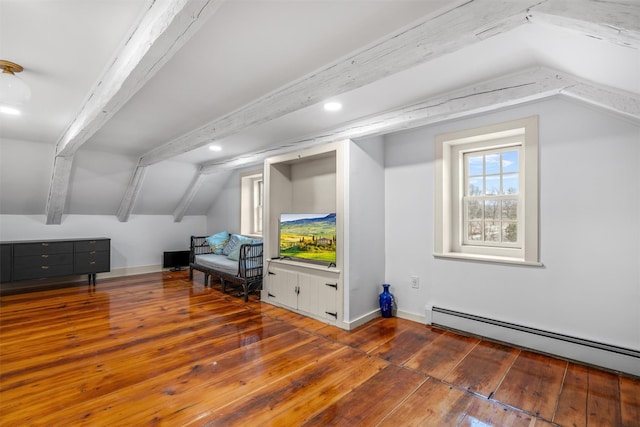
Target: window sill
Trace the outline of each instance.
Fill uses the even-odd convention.
[[[455,259],[502,264],[509,264],[522,265],[536,267],[541,267],[545,266],[541,262],[531,261],[527,261],[523,259],[484,255],[480,255],[464,253],[450,252],[446,253],[433,253],[434,258]]]

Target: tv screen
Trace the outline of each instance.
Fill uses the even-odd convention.
[[[323,213],[301,214],[283,213],[280,217],[280,228],[279,253],[280,257],[306,261],[336,263],[336,213]]]
[[[174,271],[178,271],[184,268],[189,266],[189,251],[169,251],[163,253],[163,268],[170,268]]]

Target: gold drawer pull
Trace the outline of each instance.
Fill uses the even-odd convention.
[[[88,264],[93,265],[97,262],[93,261],[92,261]]]
[[[44,254],[40,256],[43,258],[48,258],[49,255]]]
[[[96,251],[91,251],[90,253],[91,255],[96,254]]]
[[[88,242],[91,244],[95,244],[97,242],[94,240]]]
[[[42,243],[41,244],[41,245],[47,247],[45,246],[49,246],[49,244],[44,242]]]
[[[48,266],[40,266],[42,267],[40,268],[45,270],[49,268]]]

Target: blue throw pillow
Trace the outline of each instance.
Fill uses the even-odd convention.
[[[239,260],[239,254],[240,248],[242,244],[247,244],[252,243],[253,239],[243,236],[235,234],[232,234],[229,240],[229,243],[224,247],[223,254],[227,255],[230,259],[235,260]]]
[[[222,231],[206,238],[211,248],[211,249],[214,254],[222,254],[225,247],[229,241],[229,235],[227,231]]]

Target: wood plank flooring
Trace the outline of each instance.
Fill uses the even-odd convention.
[[[203,286],[202,274],[189,281],[187,272],[166,272],[99,281],[94,291],[85,284],[0,297],[0,426],[127,426],[150,425],[181,426],[474,426],[640,426],[640,380],[524,350],[399,319],[377,319],[353,331],[345,331],[258,301],[254,295],[247,304],[240,298]]]

